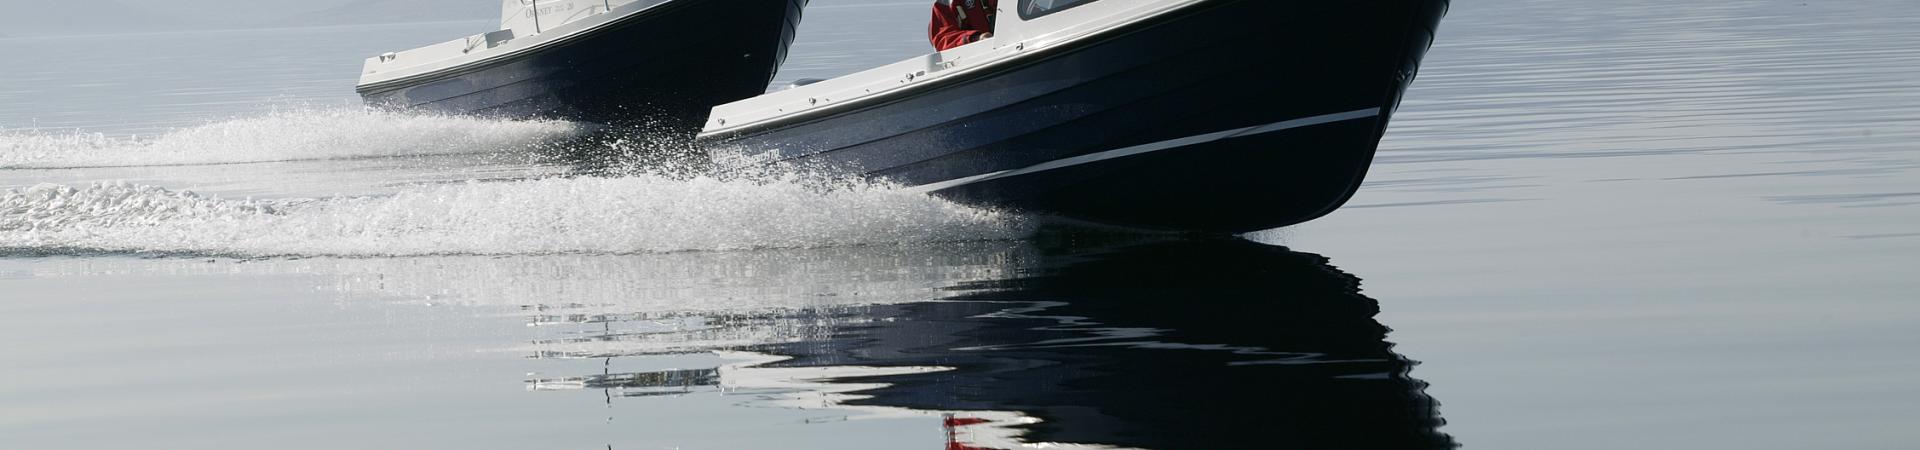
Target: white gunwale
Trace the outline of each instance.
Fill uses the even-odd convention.
[[[1056,47],[1104,37],[1101,32],[1188,8],[1212,0],[1103,0],[1025,21],[1008,8],[1018,4],[1016,0],[1005,0],[997,16],[995,37],[942,52],[937,52],[839,77],[714,107],[701,136],[707,138],[778,122],[808,119],[877,104],[914,90],[933,85],[939,81],[997,69],[1026,62],[1026,55],[1038,55]]]
[[[393,53],[393,59],[383,61],[384,55],[366,58],[357,88],[362,91],[405,82],[412,79],[438,76],[466,66],[481,67],[500,61],[519,57],[590,35],[596,29],[618,22],[635,19],[651,10],[677,0],[636,0],[574,21],[564,23],[531,35],[519,36],[495,47],[474,49],[470,39],[479,38],[484,39],[484,34]]]

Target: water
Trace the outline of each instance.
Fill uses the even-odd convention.
[[[857,184],[824,191],[806,179],[725,180],[669,175],[581,177],[551,147],[582,131],[574,124],[407,116],[358,110],[350,88],[361,57],[474,32],[484,22],[0,40],[0,90],[0,340],[0,448],[938,448],[951,442],[992,449],[1042,442],[1068,448],[1913,448],[1920,401],[1915,269],[1920,256],[1920,56],[1920,10],[1903,1],[1654,3],[1491,0],[1458,4],[1383,145],[1367,184],[1347,208],[1313,223],[1226,240],[1055,235],[1013,216]],[[780,82],[845,73],[924,52],[925,1],[816,0]]]

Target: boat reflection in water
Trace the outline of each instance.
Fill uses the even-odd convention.
[[[1238,240],[1189,241],[1023,247],[990,259],[1016,268],[975,273],[993,277],[949,283],[941,300],[779,309],[775,312],[566,316],[536,315],[535,322],[574,322],[605,330],[536,344],[542,358],[606,358],[609,367],[623,357],[711,352],[742,361],[714,368],[528,379],[528,389],[605,389],[608,400],[678,394],[737,395],[756,406],[860,411],[857,415],[938,417],[947,429],[950,449],[1016,448],[1046,442],[1057,448],[1231,449],[1236,448],[1455,448],[1433,401],[1409,372],[1415,363],[1393,352],[1386,327],[1374,320],[1378,303],[1358,293],[1359,279],[1335,269],[1321,256]]]

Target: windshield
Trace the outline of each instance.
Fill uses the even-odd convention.
[[[1093,2],[1098,0],[1020,0],[1019,12],[1022,19],[1031,19],[1084,4]]]

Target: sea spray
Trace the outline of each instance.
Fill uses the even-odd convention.
[[[274,213],[265,203],[246,201],[227,201],[205,198],[190,191],[171,191],[155,187],[113,182],[96,184],[87,188],[76,188],[52,184],[41,184],[25,190],[12,190],[0,198],[0,232],[24,234],[43,233],[85,233],[102,230],[149,227],[195,221],[226,219]]]
[[[106,252],[251,256],[381,256],[470,254],[641,253],[1012,239],[1028,235],[1033,227],[1019,216],[963,206],[932,197],[876,186],[823,190],[796,180],[729,180],[638,175],[611,178],[583,177],[413,187],[391,195],[270,200],[232,200],[127,183],[102,183],[81,187],[46,184],[7,191],[0,199],[0,250],[16,253]]]

